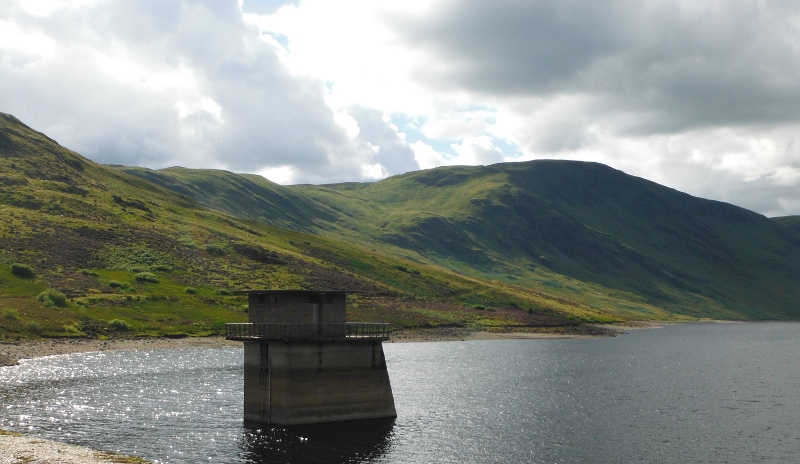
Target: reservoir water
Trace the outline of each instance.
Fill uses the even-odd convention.
[[[800,323],[763,323],[733,324],[693,323],[636,331],[614,338],[566,340],[505,340],[429,343],[384,344],[398,415],[397,419],[285,429],[250,430],[242,427],[242,349],[214,348],[91,353],[43,358],[0,369],[0,427],[99,449],[117,451],[164,463],[273,463],[277,462],[376,463],[574,463],[665,462],[795,462],[800,452]]]

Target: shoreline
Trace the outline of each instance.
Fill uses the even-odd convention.
[[[15,365],[21,360],[49,356],[113,350],[139,350],[237,346],[241,346],[241,342],[227,340],[221,336],[205,337],[166,338],[160,337],[110,339],[106,340],[82,338],[69,339],[64,338],[41,339],[0,342],[0,367]],[[565,339],[611,337],[621,334],[630,329],[659,327],[663,324],[646,322],[622,325],[604,324],[586,324],[570,327],[536,328],[529,327],[517,328],[500,328],[496,330],[479,330],[461,327],[449,327],[402,329],[392,332],[389,343],[431,342],[510,339]]]
[[[223,336],[204,337],[169,338],[161,337],[126,338],[102,340],[98,339],[78,338],[73,339],[59,338],[24,340],[9,342],[0,342],[0,367],[14,365],[25,359],[32,359],[49,356],[91,352],[137,350],[144,350],[174,348],[184,348],[238,346],[241,342],[228,341]]]
[[[89,448],[7,431],[0,429],[0,463],[59,463],[102,464],[115,463],[150,464],[151,462],[139,457],[120,454],[114,452],[93,450]]]

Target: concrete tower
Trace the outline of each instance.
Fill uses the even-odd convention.
[[[257,425],[296,425],[362,419],[396,417],[395,405],[381,342],[389,339],[389,323],[346,323],[346,291],[259,290],[247,292],[249,300],[249,324],[226,324],[226,339],[244,341],[244,418],[246,423]]]

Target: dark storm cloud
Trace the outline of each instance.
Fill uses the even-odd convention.
[[[792,21],[800,12],[800,7],[789,4],[753,1],[730,2],[620,1],[515,1],[447,0],[428,16],[394,22],[409,43],[429,51],[434,58],[416,71],[420,80],[443,87],[454,85],[486,95],[513,97],[582,94],[593,101],[585,110],[599,114],[628,113],[617,129],[626,133],[670,132],[693,127],[798,121],[800,114],[795,110],[800,102],[800,36]]]

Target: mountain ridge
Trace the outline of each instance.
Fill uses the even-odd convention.
[[[539,160],[519,163],[504,163],[483,167],[443,167],[399,175],[375,183],[284,186],[282,192],[300,193],[335,212],[335,221],[348,220],[351,227],[345,231],[337,223],[318,219],[307,229],[320,234],[331,233],[364,243],[389,245],[383,249],[396,255],[414,256],[476,277],[499,277],[509,283],[525,281],[528,269],[542,268],[556,274],[638,295],[657,306],[676,307],[692,304],[715,307],[723,314],[743,314],[747,317],[795,317],[793,302],[800,300],[800,293],[793,288],[800,269],[788,256],[800,257],[800,240],[780,222],[727,203],[695,197],[600,164],[570,161]],[[705,310],[677,309],[680,313],[703,318]],[[537,278],[528,274],[527,282]]]

